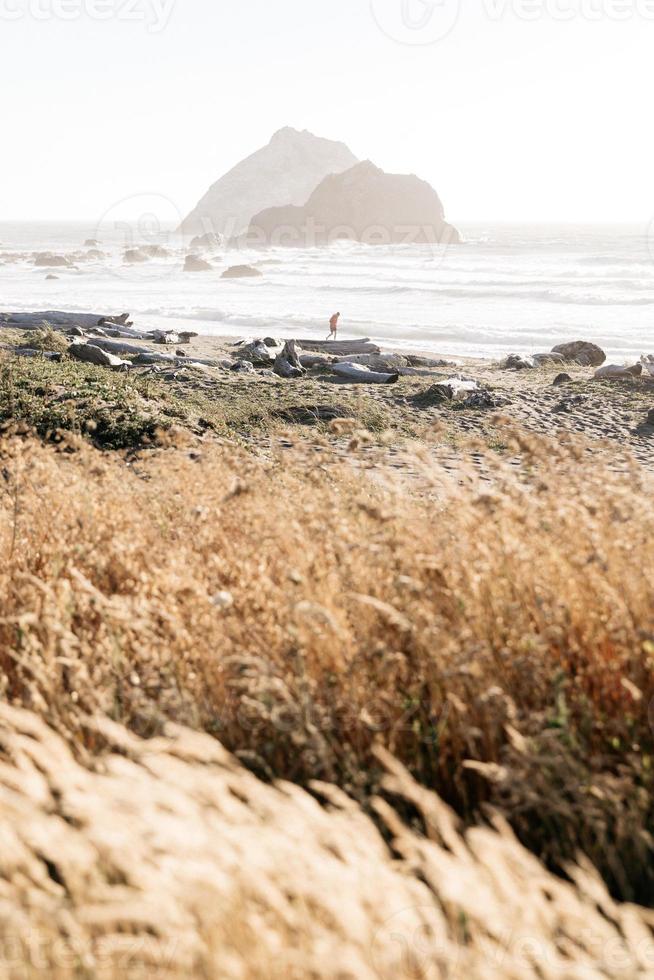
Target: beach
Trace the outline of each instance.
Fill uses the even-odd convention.
[[[337,310],[342,313],[342,329],[351,337],[371,336],[383,346],[404,351],[435,350],[450,358],[469,357],[499,360],[508,353],[551,349],[552,345],[580,338],[595,341],[612,360],[634,359],[652,350],[651,315],[654,308],[654,266],[650,230],[645,226],[577,225],[463,225],[463,244],[447,246],[401,245],[375,247],[343,241],[324,248],[209,249],[195,246],[158,220],[152,224],[120,215],[115,221],[91,223],[0,223],[0,290],[2,309],[128,310],[141,326],[193,330],[207,335],[304,337],[325,339],[329,318]],[[223,280],[223,271],[240,263],[254,267],[261,275],[249,280]],[[208,272],[184,272],[184,262],[189,250],[210,264]],[[69,267],[34,266],[34,256],[45,253],[67,258]],[[126,262],[126,253],[146,247],[156,250],[157,258],[146,255],[137,263]]]

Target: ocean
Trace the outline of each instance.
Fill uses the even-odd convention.
[[[602,346],[612,360],[631,360],[654,349],[654,240],[643,227],[552,225],[462,225],[462,246],[365,246],[343,241],[325,249],[272,249],[204,253],[215,265],[215,273],[184,273],[185,244],[171,231],[121,224],[99,227],[81,223],[0,223],[0,311],[52,309],[106,313],[130,312],[139,327],[177,327],[214,335],[327,337],[330,315],[340,310],[342,337],[369,337],[397,349],[429,350],[449,356],[501,357],[505,354],[543,351],[567,340],[588,339]],[[33,266],[32,254],[43,250],[74,256],[77,268],[51,270],[60,278],[46,281],[47,270]],[[134,266],[124,264],[124,249],[155,242],[169,248],[170,256]],[[221,280],[221,273],[228,265],[253,264],[263,273],[257,280]],[[103,257],[83,262],[85,239],[98,238]]]

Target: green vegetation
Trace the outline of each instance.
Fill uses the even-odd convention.
[[[233,377],[200,371],[166,372],[164,377],[147,371],[124,374],[64,358],[59,363],[43,359],[5,357],[0,363],[0,422],[23,422],[45,439],[56,438],[62,430],[84,436],[103,449],[131,449],[151,443],[161,433],[176,425],[197,434],[212,430],[221,436],[244,440],[288,428],[287,410],[317,406],[335,407],[373,434],[393,430],[400,435],[415,436],[422,427],[420,418],[397,405],[401,385],[372,395],[359,389],[308,378],[297,384],[256,376]],[[30,344],[50,351],[61,337],[49,329],[30,336]],[[326,431],[329,423],[316,421],[314,429]]]

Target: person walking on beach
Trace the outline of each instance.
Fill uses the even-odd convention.
[[[340,312],[333,315],[330,320],[330,333],[327,339],[331,339],[336,340],[337,338],[338,326],[338,322],[341,315]]]

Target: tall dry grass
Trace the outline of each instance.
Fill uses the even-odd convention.
[[[652,793],[653,737],[647,710],[654,693],[654,506],[645,475],[625,460],[619,473],[577,446],[513,434],[520,470],[489,456],[483,463],[491,481],[464,480],[455,493],[418,499],[403,489],[385,488],[345,467],[327,466],[324,454],[302,449],[271,462],[260,462],[232,447],[171,447],[128,462],[69,442],[56,451],[28,439],[8,438],[1,445],[0,574],[0,662],[7,700],[39,713],[83,753],[96,747],[81,719],[101,712],[147,738],[161,733],[167,718],[214,735],[256,773],[307,785],[315,779],[336,784],[367,806],[384,776],[373,750],[380,743],[404,764],[419,783],[435,790],[468,821],[477,822],[490,805],[505,816],[523,843],[557,869],[582,851],[597,866],[615,895],[649,904],[654,898]],[[425,459],[424,478],[438,480],[439,466]],[[410,823],[417,813],[406,803],[402,814]]]
[[[506,826],[478,828],[463,835],[454,816],[435,795],[421,788],[393,758],[378,752],[385,797],[372,800],[389,844],[369,817],[334,786],[311,784],[323,804],[291,784],[268,787],[244,770],[214,739],[171,725],[166,735],[144,742],[102,717],[85,722],[99,752],[82,766],[67,744],[33,714],[0,705],[0,975],[5,980],[78,980],[137,980],[171,978],[395,980],[580,980],[651,977],[654,966],[654,915],[646,910],[613,902],[595,873],[588,866],[571,868],[572,884],[556,879],[519,845]],[[421,833],[408,829],[388,800],[403,801],[419,816]]]

